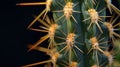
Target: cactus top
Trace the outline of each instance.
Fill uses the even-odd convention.
[[[99,67],[96,65],[92,65],[94,66],[90,66],[93,67]]]
[[[55,64],[57,60],[60,55],[57,51],[56,54],[55,52],[52,56],[52,62],[55,62]]]
[[[47,0],[46,3],[46,8],[49,12],[50,10],[51,5],[53,1],[54,0]]]
[[[77,67],[77,64],[79,63],[75,62],[71,62],[70,67]]]
[[[111,3],[111,0],[105,0],[107,4]]]
[[[51,58],[52,62],[55,63],[56,63],[57,60],[60,55],[58,51],[57,53],[55,48],[50,49],[52,50],[46,52]]]
[[[55,32],[58,26],[57,24],[52,24],[49,29],[49,37],[54,37]]]
[[[92,44],[93,49],[97,49],[99,44],[98,45],[98,41],[96,37],[92,37],[90,40]]]
[[[68,19],[69,19],[72,14],[73,10],[73,6],[71,5],[74,3],[70,2],[67,2],[63,9],[64,10],[64,14],[67,20]]]
[[[90,16],[91,21],[92,23],[96,23],[98,21],[99,17],[98,12],[94,9],[89,9],[88,12]]]
[[[110,52],[106,51],[105,50],[105,55],[108,59],[109,63],[110,66],[113,62],[113,57]]]
[[[111,38],[113,35],[113,27],[111,23],[106,22],[103,24],[107,27],[110,34],[109,34]]]
[[[70,45],[72,46],[74,43],[74,41],[75,37],[74,39],[75,35],[74,33],[69,33],[67,36],[67,41],[66,39],[67,45],[71,46]]]

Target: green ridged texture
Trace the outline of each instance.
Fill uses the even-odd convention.
[[[60,30],[61,30],[65,33],[67,34],[73,32],[75,30],[74,34],[75,33],[78,37],[79,36],[76,40],[81,43],[82,43],[82,45],[80,44],[76,44],[84,53],[79,52],[77,49],[73,48],[72,48],[73,50],[71,54],[72,54],[72,58],[71,61],[76,61],[78,64],[79,62],[78,67],[89,67],[93,65],[93,64],[97,64],[96,58],[97,59],[95,54],[91,54],[93,53],[91,51],[90,54],[87,54],[91,47],[90,42],[90,38],[97,35],[101,35],[102,39],[104,37],[105,37],[104,41],[108,41],[108,34],[106,37],[106,31],[104,28],[106,28],[101,24],[100,23],[101,27],[105,33],[102,34],[102,36],[97,26],[93,24],[91,27],[91,29],[87,30],[88,25],[89,27],[90,21],[91,20],[88,20],[85,22],[82,21],[90,16],[88,15],[87,11],[88,9],[95,8],[98,12],[104,8],[105,7],[106,7],[104,0],[100,0],[100,1],[98,0],[98,3],[95,4],[98,4],[94,6],[92,2],[89,0],[81,0],[83,1],[77,0],[73,0],[71,1],[75,4],[79,2],[79,4],[73,8],[74,10],[82,12],[80,13],[73,13],[73,15],[77,21],[77,24],[71,17],[70,20],[66,20],[65,18],[65,16],[58,21],[57,22],[60,26],[61,27]],[[63,7],[58,4],[59,3],[63,5],[63,6],[65,5],[65,1],[63,0],[55,0],[53,4],[54,9],[52,10],[63,10]],[[98,51],[101,55],[102,56],[98,55],[99,63],[99,65],[103,64],[102,66],[106,65],[107,63],[104,62],[108,62],[106,57],[101,53]],[[55,21],[65,13],[62,12],[53,12],[53,16]],[[98,15],[102,16],[106,16],[106,10],[104,10]],[[64,56],[67,58],[63,60],[68,62],[68,56],[70,55],[69,52]],[[65,44],[63,44],[64,46],[57,46],[58,50],[58,51],[62,49],[64,47],[65,47]],[[59,35],[60,37],[67,38],[62,34],[60,33],[62,32],[57,32],[59,33],[55,35]],[[56,39],[57,43],[63,42],[62,40]],[[107,44],[103,44],[100,46],[107,47],[108,47]],[[62,54],[64,55],[65,52],[63,50]],[[74,54],[76,51],[77,56],[74,55]],[[106,18],[103,18],[103,22],[105,19]],[[95,7],[98,6],[97,8]],[[64,21],[65,19],[65,22],[62,21]],[[103,50],[105,50],[104,48]],[[73,52],[74,50],[75,52]]]
[[[115,17],[113,19],[114,19],[118,16],[120,16],[120,9],[119,11],[120,5],[120,0],[116,1],[116,3],[119,3],[118,11],[114,11],[117,7],[114,9],[112,8],[114,7],[110,5],[111,9],[113,9],[112,11],[113,11],[111,15],[110,12],[105,1],[106,0],[53,0],[52,5],[50,11],[53,15],[52,15],[53,20],[59,26],[55,31],[55,38],[52,38],[55,40],[52,40],[50,45],[54,46],[57,50],[56,50],[60,55],[57,59],[57,61],[55,65],[58,67],[117,67],[117,66],[120,67],[120,65],[115,65],[113,60],[114,60],[113,56],[114,57],[115,56],[115,60],[120,62],[120,53],[113,53],[115,52],[113,51],[118,52],[120,51],[120,31],[120,21],[119,19],[115,21],[115,25],[116,24],[118,23],[119,25],[115,27],[115,29],[117,28],[118,29],[117,32],[112,29],[114,32],[118,34],[115,38],[119,40],[117,40],[113,41],[111,37],[109,36],[110,32],[108,28],[106,27],[104,23],[106,22],[110,22],[111,17]],[[63,9],[66,4],[66,3],[71,2],[72,4],[72,6],[74,6],[72,10],[73,10],[72,14],[69,19],[66,19]],[[99,16],[99,17],[102,16],[104,17],[99,18],[97,22],[91,22],[91,18],[88,11],[88,10],[92,9],[96,10]],[[68,42],[71,37],[68,40],[67,36],[70,34],[74,34],[74,41],[70,41],[73,43]],[[42,22],[43,26],[47,25],[49,28],[49,21],[48,23]],[[72,62],[76,62],[75,66],[71,65]],[[110,50],[109,51],[111,45],[114,49]],[[49,50],[53,49],[53,47],[52,47],[50,46]],[[91,27],[89,29],[89,25],[92,23]],[[92,37],[96,37],[96,39],[92,40],[90,40],[94,38]],[[43,38],[40,39],[43,40],[48,40],[44,38]],[[51,32],[47,29],[47,33]],[[53,63],[53,59],[57,57],[53,57],[52,60]],[[47,28],[43,27],[41,28],[45,29]],[[44,51],[45,53],[45,50],[41,50],[39,51]],[[110,54],[106,54],[107,51]],[[55,41],[55,43],[51,43],[54,41]],[[47,52],[47,47],[46,49],[46,54]],[[95,4],[92,2],[95,1]],[[105,16],[109,16],[110,17],[105,17]],[[102,33],[100,30],[101,27]],[[93,66],[93,65],[97,65],[98,66]],[[50,57],[52,56],[50,53]],[[114,36],[114,35],[112,36],[113,38]],[[95,18],[96,14],[94,17]],[[45,20],[44,18],[43,21]],[[77,12],[74,12],[75,11]],[[115,16],[114,15],[115,13]],[[41,16],[40,17],[41,19]],[[72,16],[74,17],[71,17]],[[114,24],[113,25],[114,27]],[[49,41],[50,43],[50,40]],[[93,43],[95,44],[92,44]],[[110,63],[111,62],[113,63]]]
[[[73,46],[72,50],[71,54],[72,54],[71,58],[71,62],[74,61],[76,61],[78,63],[77,67],[90,67],[95,64],[97,64],[101,67],[109,66],[108,65],[108,60],[106,56],[102,53],[98,51],[98,53],[96,57],[96,55],[95,51],[94,53],[93,51],[88,54],[88,50],[89,51],[91,47],[90,42],[91,44],[90,39],[92,37],[101,35],[100,38],[104,38],[104,40],[102,41],[106,42],[104,41],[109,41],[108,38],[109,40],[109,35],[108,35],[109,33],[107,29],[102,23],[98,22],[100,26],[103,31],[103,33],[100,32],[98,28],[94,23],[88,31],[87,29],[90,23],[90,20],[88,20],[84,22],[82,21],[89,17],[88,12],[87,14],[87,10],[92,8],[97,10],[95,11],[100,12],[99,14],[99,16],[106,16],[106,9],[103,8],[107,8],[106,7],[106,4],[104,0],[97,0],[97,1],[96,5],[93,4],[91,0],[73,0],[71,1],[75,4],[79,2],[79,4],[73,8],[74,10],[82,12],[80,13],[73,13],[73,15],[77,21],[77,24],[71,17],[70,20],[66,20],[66,17],[65,16],[58,21],[55,20],[59,18],[62,16],[63,16],[64,12],[53,12],[53,17],[56,22],[60,25],[60,28],[59,29],[66,34],[68,34],[74,31],[75,29],[75,32],[74,33],[79,37],[75,39],[77,41],[82,44],[75,44],[85,53],[82,53],[75,48]],[[65,5],[65,1],[63,0],[54,0],[53,6],[52,10],[63,10],[63,7],[59,5],[62,4],[64,7]],[[63,54],[65,54],[65,50],[64,49],[62,53],[61,51],[61,53],[64,57],[60,59],[63,61],[60,61],[58,61],[58,66],[61,67],[65,67],[60,64],[61,63],[65,64],[64,63],[63,60],[64,62],[65,60],[67,64],[69,64],[68,58],[70,54],[70,49],[66,55]],[[105,51],[107,47],[111,44],[106,43],[105,44],[101,44],[99,45],[106,48],[101,49]],[[65,45],[64,43],[62,46],[57,46],[57,50],[59,51],[66,46]],[[61,32],[57,32],[56,36],[60,36],[61,37],[66,38]],[[55,38],[57,39],[55,39],[57,43],[60,43],[65,41],[63,40],[62,40]],[[107,19],[103,18],[102,19],[103,22]],[[99,63],[97,63],[97,58],[98,58]],[[75,54],[76,52],[77,56]],[[102,11],[102,12],[99,11],[101,11],[101,9]],[[67,2],[69,2],[68,0]],[[61,4],[58,4],[59,3]],[[102,9],[103,9],[105,10],[103,10]],[[64,58],[65,57],[65,59]]]

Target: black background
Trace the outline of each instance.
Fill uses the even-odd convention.
[[[42,61],[40,60],[45,60],[46,56],[44,56],[45,54],[35,51],[28,52],[27,49],[28,51],[27,45],[33,43],[39,39],[40,37],[40,33],[28,30],[27,27],[34,18],[33,19],[33,15],[35,15],[39,14],[40,10],[41,12],[43,8],[44,10],[44,6],[16,6],[16,3],[25,2],[30,2],[34,0],[6,0],[4,1],[0,1],[0,17],[1,15],[0,20],[0,67],[19,67],[23,65],[29,64],[35,62]],[[35,0],[37,1],[39,0]]]
[[[39,39],[40,35],[39,34],[41,33],[31,31],[25,28],[27,28],[27,27],[34,18],[33,19],[33,15],[36,15],[45,7],[41,6],[32,6],[26,7],[16,6],[16,3],[23,2],[29,2],[34,0],[6,0],[2,1],[4,0],[0,1],[0,67],[20,67],[20,66],[35,62],[40,61],[45,59],[47,57],[42,53],[34,51],[28,52],[27,53],[28,48],[27,47],[28,44],[33,43]],[[37,1],[39,0],[35,0]],[[41,0],[43,1],[45,0]],[[117,0],[113,0],[115,1]]]

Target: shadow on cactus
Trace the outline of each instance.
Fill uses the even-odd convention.
[[[43,61],[41,61],[34,63],[26,65],[23,65],[23,67],[27,67],[36,66],[41,64],[45,64],[45,67],[47,66],[48,67],[116,67],[115,63],[114,65],[114,60],[118,60],[120,55],[115,53],[114,51],[119,50],[120,50],[120,48],[116,48],[116,45],[119,46],[117,38],[118,39],[120,39],[120,34],[119,36],[120,30],[120,24],[119,20],[120,12],[119,8],[113,5],[111,0],[47,0],[44,2],[24,3],[18,3],[17,5],[23,6],[36,5],[45,5],[46,7],[39,15],[35,17],[35,18],[28,27],[28,29],[40,32],[41,33],[46,33],[46,35],[42,36],[37,42],[32,45],[29,45],[29,51],[33,50],[37,50],[41,52],[45,52],[46,54],[50,56],[50,59]],[[37,28],[34,28],[32,27],[38,20],[42,25]],[[47,46],[47,48],[41,46],[46,40],[49,42]],[[49,12],[50,12],[54,15],[49,16],[46,14]],[[113,46],[114,49],[110,50],[109,51],[109,46]],[[116,56],[116,58],[113,57]],[[108,14],[109,12],[109,16]]]

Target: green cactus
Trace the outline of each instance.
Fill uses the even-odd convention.
[[[120,15],[120,10],[112,4],[111,0],[46,0],[45,2],[25,3],[19,3],[16,5],[23,5],[21,6],[28,5],[45,5],[46,7],[39,15],[35,17],[35,18],[28,27],[28,29],[41,32],[42,33],[47,33],[47,34],[41,37],[37,42],[32,45],[29,45],[29,51],[33,50],[37,50],[45,53],[50,56],[50,57],[51,58],[46,61],[42,61],[35,63],[22,66],[24,67],[28,67],[35,66],[41,64],[45,64],[45,67],[117,67],[113,64],[114,60],[113,55],[115,55],[113,51],[117,49],[118,51],[120,48],[117,48],[116,46],[118,46],[116,42],[117,39],[120,38],[119,31],[119,26],[120,24],[118,19]],[[34,28],[32,27],[38,20],[41,24],[41,26],[37,28]],[[46,39],[49,43],[47,47],[48,48],[42,47],[41,46],[42,44]],[[115,46],[115,47],[116,48],[109,51],[109,46]],[[47,15],[48,11],[49,12],[53,14],[50,16]],[[119,3],[120,1],[120,0],[117,0],[119,1],[115,3]],[[118,58],[120,56],[116,54]],[[108,14],[109,12],[109,16]]]

